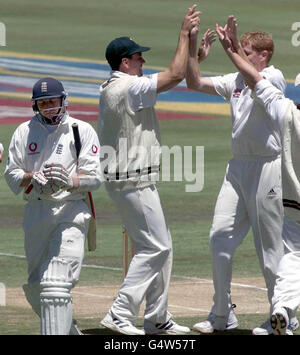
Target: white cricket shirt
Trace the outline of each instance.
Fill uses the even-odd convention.
[[[43,170],[45,164],[56,163],[62,164],[71,176],[77,174],[79,170],[83,174],[91,175],[98,179],[100,184],[100,165],[99,142],[96,132],[89,123],[79,120],[65,114],[56,129],[49,131],[46,124],[40,119],[39,115],[34,116],[30,121],[25,122],[18,126],[14,133],[9,147],[8,160],[5,172],[5,177],[8,184],[12,191],[16,194],[20,193],[24,188],[20,186],[25,173],[34,172]],[[53,201],[60,200],[76,200],[85,198],[86,193],[69,192],[64,190],[60,190],[52,195],[39,195],[33,188],[29,194],[24,194],[24,199],[29,200],[44,199]],[[77,122],[82,146],[78,160],[77,159],[72,126],[74,122]]]
[[[282,190],[284,210],[285,215],[300,225],[300,157],[299,153],[300,149],[300,112],[292,100],[285,98],[282,92],[281,92],[265,80],[261,80],[255,85],[254,92],[257,99],[265,105],[265,108],[271,118],[277,122],[281,128],[282,134],[282,162],[281,166],[282,170]]]
[[[232,125],[232,152],[234,156],[275,156],[281,153],[280,127],[276,121],[270,119],[268,114],[267,114],[263,105],[253,99],[251,89],[246,86],[240,73],[234,73],[222,76],[211,77],[216,91],[220,95],[226,100],[230,102]],[[272,83],[277,88],[284,92],[286,87],[286,83],[280,70],[276,69],[272,66],[264,69],[260,74]]]
[[[113,187],[121,190],[131,188],[147,186],[156,182],[158,178],[160,158],[160,138],[158,122],[154,108],[157,96],[157,74],[138,77],[117,71],[113,71],[109,80],[102,84],[100,88],[99,119],[98,130],[102,154],[109,148],[116,154],[108,154],[108,159],[103,159],[101,154],[101,161],[104,177]]]

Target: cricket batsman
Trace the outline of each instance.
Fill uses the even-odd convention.
[[[88,192],[98,189],[100,185],[99,141],[96,132],[88,123],[76,119],[70,116],[67,111],[67,95],[61,82],[53,78],[47,77],[37,81],[33,87],[32,98],[34,115],[32,119],[19,125],[13,135],[9,148],[5,177],[8,184],[13,193],[18,194],[22,191],[26,203],[24,213],[23,229],[25,234],[25,250],[28,267],[28,282],[23,287],[27,299],[33,309],[41,318],[41,335],[56,335],[81,334],[72,318],[72,306],[71,291],[79,279],[84,253],[85,240],[88,230],[91,214],[87,205],[84,201]],[[77,124],[81,143],[80,152],[76,152],[72,124]]]

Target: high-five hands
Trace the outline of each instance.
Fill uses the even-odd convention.
[[[227,24],[223,27],[216,24],[216,32],[220,41],[222,45],[225,50],[226,51],[230,50],[234,52],[237,52],[239,48],[239,41],[237,31],[237,22],[235,18],[232,15],[228,17]]]
[[[190,9],[189,7],[187,14],[184,19],[183,22],[182,26],[182,30],[185,30],[191,34],[194,32],[192,31],[198,31],[198,27],[200,23],[200,20],[199,15],[203,12],[199,11],[195,11],[195,9],[197,5],[194,4]]]

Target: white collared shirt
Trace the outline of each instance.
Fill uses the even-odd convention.
[[[268,115],[263,105],[253,99],[252,92],[245,84],[240,73],[227,74],[229,75],[213,77],[211,78],[214,84],[217,93],[230,102],[232,125],[232,151],[234,156],[244,155],[249,156],[272,156],[280,154],[281,150],[280,128],[277,122],[270,120]],[[272,66],[264,69],[260,74],[271,82],[277,88],[284,92],[286,87],[286,83],[280,70],[276,69]]]
[[[152,107],[156,104],[157,94],[157,73],[145,76],[135,76],[135,79],[131,85],[128,92],[129,97],[129,101],[132,111],[136,112],[144,108]],[[112,71],[110,80],[114,78],[118,78],[124,76],[128,76],[130,75],[119,71]],[[100,96],[101,92],[105,86],[105,82],[102,86],[104,87],[100,86]]]
[[[5,173],[6,180],[11,190],[16,194],[20,193],[24,188],[20,186],[25,173],[42,171],[45,164],[56,163],[62,164],[71,176],[77,174],[79,169],[83,174],[92,175],[100,180],[100,164],[99,141],[96,133],[92,126],[88,123],[74,118],[65,113],[60,123],[56,126],[51,126],[51,131],[47,130],[47,125],[36,115],[29,121],[27,121],[18,126],[14,133],[9,147],[8,158]],[[56,200],[72,200],[83,199],[86,193],[71,193],[60,189],[57,193],[47,196],[41,195],[40,197],[33,188],[29,194],[24,194],[24,200],[39,199]],[[81,142],[81,149],[78,162],[75,147],[72,126],[75,121],[78,125]]]
[[[118,189],[123,189],[140,187],[144,187],[154,183],[158,179],[160,156],[161,152],[159,126],[154,107],[157,95],[157,74],[139,77],[117,71],[113,71],[110,79],[101,85],[100,90],[98,133],[100,141],[102,154],[107,150],[107,157],[101,154],[101,166],[104,175],[110,185],[114,185]]]

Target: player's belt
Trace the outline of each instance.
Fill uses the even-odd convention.
[[[159,173],[160,169],[160,165],[156,165],[158,166],[154,166],[146,167],[142,169],[138,169],[125,172],[120,172],[118,171],[113,173],[109,173],[106,168],[104,171],[104,174],[107,181],[126,180],[134,178],[138,178],[139,176],[148,175],[154,173]]]
[[[287,199],[283,199],[283,206],[286,207],[292,208],[295,209],[300,210],[300,203],[296,201]]]

